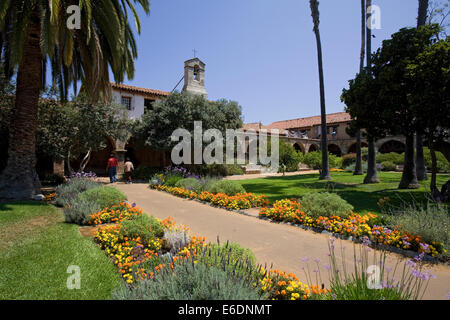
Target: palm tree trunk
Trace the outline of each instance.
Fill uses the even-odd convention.
[[[416,132],[416,173],[418,181],[423,181],[428,179],[424,158],[422,134],[420,132]],[[419,0],[418,19],[417,23],[417,27],[424,26],[426,22],[429,0]]]
[[[417,23],[417,27],[423,26],[426,24],[426,20],[428,12],[429,0],[419,0],[418,19]]]
[[[369,136],[367,139],[368,143],[368,156],[367,173],[364,179],[364,183],[367,184],[374,183],[378,183],[380,182],[376,166],[376,157],[375,142],[373,138]]]
[[[399,185],[399,189],[414,189],[419,188],[419,185],[417,179],[415,162],[414,155],[414,134],[410,134],[406,136],[406,140],[405,144],[406,146],[405,150],[404,163],[404,167],[402,177]]]
[[[376,158],[375,139],[369,135],[367,139],[368,143],[368,156],[367,173],[364,179],[364,184],[374,183],[378,183],[380,182],[377,171],[376,166]],[[367,67],[371,68],[372,63],[371,62],[371,38],[372,40],[371,27],[367,22],[366,28],[366,34],[367,32],[366,41],[366,51]],[[371,18],[371,10],[369,10],[372,4],[372,0],[366,0],[366,21],[367,21]]]
[[[33,198],[36,194],[40,194],[40,182],[35,167],[36,163],[35,146],[35,130],[37,126],[38,108],[38,104],[41,86],[42,58],[40,44],[40,17],[39,12],[36,8],[31,15],[26,38],[23,49],[24,54],[18,68],[15,105],[15,111],[10,130],[8,156],[8,160],[7,165],[0,177],[0,199],[14,199],[16,200]]]
[[[365,0],[361,0],[361,42],[360,65],[360,73],[362,73],[364,67],[365,49],[366,41],[365,37],[366,33],[366,7]],[[353,175],[363,175],[362,166],[361,142],[361,133],[359,128],[356,133],[356,161]]]
[[[310,0],[310,3],[314,26],[314,31],[316,38],[318,61],[319,76],[320,92],[321,114],[321,140],[322,162],[322,167],[319,179],[322,180],[331,180],[331,178],[329,170],[328,151],[327,130],[326,117],[325,94],[324,83],[323,65],[321,41],[319,27],[319,17],[318,0]]]

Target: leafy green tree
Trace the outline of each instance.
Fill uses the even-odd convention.
[[[71,171],[70,160],[82,156],[82,160],[78,171],[83,171],[90,159],[92,152],[100,150],[106,147],[105,141],[107,137],[115,140],[125,139],[129,134],[127,129],[132,125],[123,106],[108,102],[101,102],[93,103],[82,95],[69,102],[62,103],[54,99],[41,99],[39,105],[39,119],[37,133],[37,150],[55,160],[67,160],[69,171]]]
[[[417,28],[404,28],[392,35],[391,39],[383,41],[382,46],[373,57],[373,63],[374,73],[379,81],[380,87],[378,98],[380,104],[385,109],[386,119],[390,120],[386,127],[389,133],[394,135],[399,134],[405,135],[406,143],[404,168],[401,181],[399,185],[399,189],[417,188],[419,187],[417,179],[414,155],[414,135],[418,127],[407,96],[413,93],[414,86],[410,80],[406,78],[407,67],[419,54],[432,44],[434,38],[439,31],[439,27],[436,25]]]
[[[450,127],[450,96],[449,92],[450,82],[450,39],[448,36],[446,40],[441,40],[430,46],[423,51],[407,67],[407,78],[412,84],[411,92],[408,96],[408,100],[411,106],[413,116],[417,125],[425,131],[428,141],[432,162],[432,175],[430,186],[433,195],[436,199],[440,198],[436,183],[437,163],[435,147],[436,142],[446,138]]]
[[[195,121],[202,121],[202,130],[214,129],[218,129],[224,134],[226,129],[238,129],[242,127],[241,108],[237,102],[229,101],[223,99],[216,101],[208,101],[205,97],[185,92],[174,92],[164,100],[154,104],[153,110],[146,112],[135,124],[133,130],[133,136],[144,141],[148,145],[156,149],[167,150],[174,146],[176,142],[171,141],[171,136],[174,130],[180,128],[188,130],[193,135]]]
[[[125,73],[131,79],[134,74],[134,59],[137,55],[135,39],[128,18],[128,8],[133,13],[137,31],[140,32],[140,24],[134,5],[139,4],[147,14],[149,10],[149,0],[122,1],[118,0],[43,1],[37,0],[4,1],[0,1],[0,50],[5,66],[6,75],[10,77],[17,70],[17,78],[14,114],[10,129],[10,133],[7,165],[0,177],[0,198],[15,199],[28,199],[40,192],[40,182],[35,168],[36,160],[36,130],[38,123],[38,108],[40,92],[45,83],[46,64],[50,61],[53,81],[59,84],[62,99],[65,100],[69,86],[74,83],[76,89],[77,80],[82,82],[81,91],[86,92],[93,101],[97,101],[99,96],[107,95],[110,89],[109,71],[113,74],[115,80],[120,82],[124,80]],[[67,21],[70,15],[67,10],[72,3],[80,6],[80,29],[67,29]]]
[[[325,94],[324,79],[323,67],[322,54],[322,46],[321,42],[319,26],[320,22],[319,3],[317,0],[310,0],[311,15],[312,15],[314,27],[314,31],[316,38],[317,51],[318,59],[319,79],[320,93],[321,115],[321,139],[322,161],[322,168],[319,179],[324,180],[331,180],[329,169],[328,156],[328,145],[327,136],[326,129],[327,131],[326,116]]]
[[[378,101],[378,97],[380,85],[370,69],[366,68],[362,72],[356,75],[355,79],[349,80],[349,89],[343,89],[341,99],[346,105],[345,111],[350,114],[352,121],[350,124],[350,131],[355,131],[356,128],[365,129],[363,133],[369,142],[373,142],[377,139],[384,137],[386,133],[386,121],[384,118],[384,110]],[[368,158],[368,168],[367,173],[364,179],[364,183],[379,183],[378,173],[375,166],[376,162],[375,153],[369,147]]]

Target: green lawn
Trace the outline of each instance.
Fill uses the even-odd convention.
[[[81,236],[76,225],[64,223],[62,211],[51,205],[29,201],[31,202],[0,203],[0,299],[108,299],[113,289],[120,285],[120,277],[115,267],[101,250],[91,240]],[[81,288],[71,290],[67,289],[67,279],[71,274],[66,273],[69,265],[76,265],[80,267],[81,275]]]
[[[298,198],[308,192],[316,192],[325,191],[334,192],[353,205],[356,212],[363,213],[369,212],[376,213],[380,213],[380,209],[377,205],[378,200],[383,197],[388,196],[391,198],[391,203],[395,205],[400,205],[402,201],[411,202],[412,199],[422,202],[426,201],[429,188],[429,180],[421,183],[421,188],[414,190],[398,190],[398,185],[401,178],[401,173],[379,172],[381,182],[377,184],[363,184],[364,176],[355,176],[351,173],[341,172],[331,172],[332,181],[328,182],[318,180],[318,174],[311,174],[280,177],[272,177],[238,181],[243,185],[247,192],[267,195],[271,202],[281,199],[288,198]],[[438,175],[437,182],[439,189],[446,181],[450,179],[450,175]]]

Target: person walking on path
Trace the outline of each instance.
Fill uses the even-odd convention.
[[[106,168],[110,178],[110,183],[116,182],[117,180],[117,170],[118,162],[114,154],[111,154],[109,160],[108,158],[107,168]]]
[[[130,158],[127,157],[124,166],[124,170],[126,178],[128,184],[131,184],[132,182],[131,174],[134,169],[133,163],[131,162]]]

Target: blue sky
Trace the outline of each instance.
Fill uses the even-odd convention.
[[[206,87],[211,100],[223,98],[237,101],[241,105],[245,122],[260,122],[267,124],[276,121],[320,114],[320,106],[316,44],[308,0],[151,0],[151,12],[148,17],[141,12],[142,31],[140,36],[136,36],[139,54],[136,64],[135,78],[124,83],[143,87],[171,91],[183,75],[184,61],[193,57],[193,48],[198,51],[197,56],[206,63]],[[327,113],[342,112],[345,106],[339,101],[342,90],[359,70],[360,38],[360,0],[321,0],[320,5],[321,22],[320,27],[323,48]],[[382,41],[403,27],[416,25],[418,0],[373,0],[374,4],[381,7],[381,30],[374,30],[373,49],[379,48]]]

